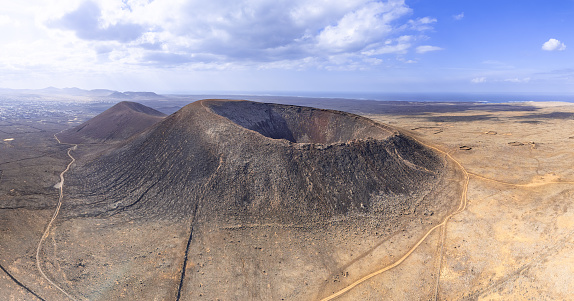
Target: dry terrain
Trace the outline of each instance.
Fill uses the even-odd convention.
[[[444,239],[437,299],[446,300],[571,300],[574,286],[574,171],[571,166],[574,161],[574,105],[558,103],[526,103],[521,105],[526,111],[510,111],[482,110],[478,107],[471,111],[435,113],[413,116],[370,115],[372,119],[414,131],[424,140],[451,154],[470,173],[467,210],[453,217],[447,226],[445,238],[441,238],[437,232],[430,236],[427,242],[398,268],[373,279],[345,297],[348,301],[378,290],[385,299],[401,300],[402,291],[409,289],[418,282],[410,282],[419,272],[424,258],[433,262],[433,278],[438,274],[441,239]]]
[[[574,158],[574,106],[558,103],[527,103],[508,105],[460,104],[410,105],[389,104],[384,108],[354,112],[399,129],[434,151],[450,173],[440,180],[441,187],[425,194],[424,207],[404,208],[380,222],[360,204],[357,210],[317,220],[311,218],[291,223],[277,218],[250,220],[223,212],[220,219],[203,218],[195,205],[184,218],[151,218],[144,214],[131,214],[112,201],[101,207],[71,206],[72,198],[63,198],[62,211],[47,235],[39,257],[47,277],[43,277],[37,268],[35,254],[41,237],[57,206],[59,175],[71,161],[66,152],[71,145],[58,144],[52,135],[68,127],[66,123],[6,122],[0,124],[1,161],[0,168],[0,300],[119,300],[129,298],[152,300],[318,300],[326,299],[353,300],[572,300],[574,264],[574,172],[570,165]],[[98,145],[80,145],[71,153],[77,160],[66,175],[72,184],[84,160],[91,160]],[[160,209],[161,199],[149,198],[146,203]],[[79,195],[79,186],[63,189]],[[86,197],[98,200],[97,192]],[[441,200],[433,206],[433,196]],[[144,213],[152,209],[141,205]]]

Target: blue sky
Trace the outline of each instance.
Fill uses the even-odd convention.
[[[0,15],[0,88],[17,88],[70,87],[190,93],[215,92],[345,92],[377,93],[398,92],[468,92],[496,93],[500,92],[574,94],[574,0],[537,1],[445,0],[382,1],[362,0],[83,0],[30,0],[25,1],[4,1]]]

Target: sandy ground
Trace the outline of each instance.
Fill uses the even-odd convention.
[[[573,300],[574,274],[574,171],[572,168],[574,140],[574,106],[557,103],[527,103],[536,107],[535,111],[498,112],[477,110],[469,112],[431,114],[414,116],[378,115],[368,117],[410,130],[423,139],[449,152],[471,173],[468,191],[468,206],[465,211],[453,217],[447,228],[438,289],[438,300]],[[434,234],[402,266],[368,282],[341,300],[356,300],[361,292],[368,296],[369,286],[373,290],[385,290],[385,299],[401,300],[401,292],[419,284],[424,260],[433,261],[438,271],[438,234]],[[428,287],[421,289],[421,296]]]

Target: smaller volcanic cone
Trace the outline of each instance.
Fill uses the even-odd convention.
[[[166,115],[156,110],[138,103],[132,102],[124,101],[115,105],[97,116],[78,126],[67,130],[57,135],[61,142],[78,144],[85,143],[106,143],[122,141],[126,140],[132,136],[141,132],[156,123],[164,119]]]

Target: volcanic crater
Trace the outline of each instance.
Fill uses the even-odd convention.
[[[214,102],[209,106],[212,111],[246,128],[257,132],[264,136],[275,139],[284,139],[294,143],[304,143],[325,144],[344,143],[358,139],[384,139],[392,135],[395,131],[362,117],[343,112],[291,106],[241,101]]]

